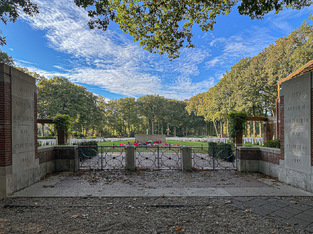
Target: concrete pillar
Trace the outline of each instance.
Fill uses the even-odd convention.
[[[191,147],[185,147],[185,145],[182,149],[181,163],[182,165],[182,171],[192,171],[192,151]]]
[[[126,149],[126,170],[133,171],[137,170],[136,169],[135,156],[135,147],[133,146],[127,146]]]
[[[7,196],[16,191],[32,184],[40,179],[39,172],[40,174],[39,160],[37,156],[37,115],[36,108],[37,102],[36,98],[37,94],[36,82],[34,78],[12,67],[0,63],[0,196]]]

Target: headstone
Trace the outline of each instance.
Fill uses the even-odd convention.
[[[300,76],[286,81],[281,84],[281,97],[282,95],[284,104],[283,109],[283,115],[280,121],[283,122],[283,132],[284,156],[286,163],[286,168],[305,173],[311,173],[311,141],[312,143],[311,134],[311,118],[312,114],[311,103],[312,98],[311,96],[312,88],[311,73],[307,73]]]

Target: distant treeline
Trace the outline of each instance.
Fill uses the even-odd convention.
[[[230,112],[237,111],[244,111],[250,116],[276,116],[276,99],[278,94],[277,89],[277,82],[295,71],[308,62],[313,59],[313,26],[305,21],[302,25],[291,33],[288,37],[283,37],[276,40],[275,43],[266,48],[260,53],[254,57],[247,57],[242,59],[223,75],[223,78],[213,87],[206,92],[195,95],[188,102],[187,109],[190,114],[193,113],[198,116],[204,117],[206,122],[213,122],[217,133],[219,131],[227,132],[227,127],[223,130],[218,129],[217,122],[223,123],[227,126],[227,116]],[[253,134],[256,134],[256,126],[253,124]]]
[[[193,113],[189,114],[186,109],[187,103],[184,101],[180,101],[169,99],[156,95],[149,95],[141,97],[137,99],[129,97],[106,101],[103,97],[95,95],[88,91],[84,87],[77,85],[62,77],[55,77],[52,79],[42,79],[37,83],[38,91],[38,118],[52,118],[58,114],[68,114],[72,119],[72,134],[79,136],[101,136],[105,137],[118,136],[133,136],[137,133],[146,133],[147,129],[149,133],[164,134],[173,136],[186,135],[204,135],[213,134],[213,127],[206,123],[203,117],[197,116]],[[51,134],[53,134],[53,128],[50,128]],[[42,128],[38,129],[42,134]]]

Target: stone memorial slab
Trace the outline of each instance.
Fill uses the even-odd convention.
[[[157,134],[152,135],[140,134],[136,134],[135,137],[135,141],[136,141],[141,144],[145,144],[147,141],[151,141],[152,143],[155,142],[160,142],[159,144],[161,145],[166,143],[166,139],[165,135]]]
[[[294,79],[287,80],[281,84],[281,95],[284,96],[284,141],[285,139],[284,147],[286,167],[301,172],[310,173],[311,169],[311,92],[312,86],[311,77],[311,73],[307,73]]]

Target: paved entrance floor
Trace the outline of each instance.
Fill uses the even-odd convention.
[[[99,225],[89,232],[101,232],[122,233],[126,230],[140,233],[143,229],[149,232],[173,232],[180,230],[187,232],[246,233],[313,233],[313,194],[284,184],[275,179],[258,174],[245,174],[234,171],[222,170],[220,171],[204,171],[185,173],[178,171],[139,171],[132,173],[121,171],[81,171],[75,174],[71,173],[64,173],[52,175],[37,183],[27,188],[17,192],[9,198],[1,202],[2,216],[0,214],[0,232],[1,230],[1,218],[7,223],[10,231],[16,231],[19,226],[14,225],[22,212],[25,223],[24,228],[31,222],[39,223],[42,231],[52,227],[56,233],[59,226],[61,231],[81,231],[86,232],[91,223]],[[51,225],[46,222],[51,219]],[[76,219],[82,220],[77,223]]]
[[[230,196],[313,196],[313,194],[291,186],[282,183],[273,178],[266,177],[259,174],[245,174],[231,170],[205,171],[201,171],[189,173],[178,171],[138,171],[133,173],[119,170],[117,171],[84,171],[82,170],[75,174],[71,173],[64,173],[50,176],[43,180],[29,187],[15,193],[12,197],[113,197],[144,197],[148,196],[182,197],[195,196],[216,197],[221,196],[225,197]]]

